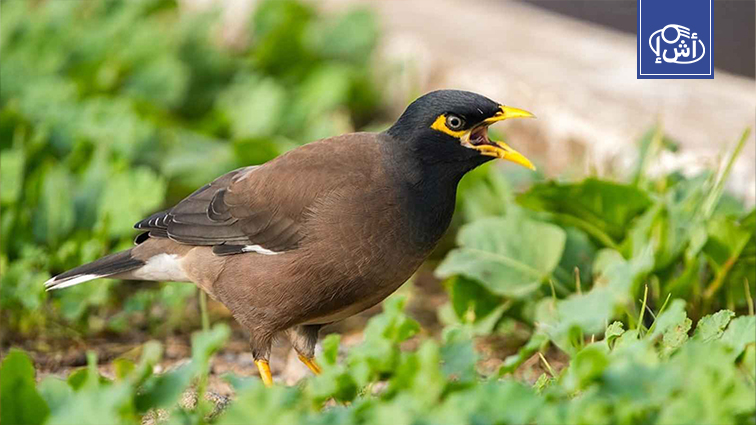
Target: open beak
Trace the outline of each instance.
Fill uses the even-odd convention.
[[[480,151],[482,155],[490,156],[507,160],[523,166],[535,171],[535,166],[527,158],[504,143],[499,141],[493,141],[488,138],[487,130],[489,126],[496,122],[514,118],[536,118],[533,114],[524,110],[504,106],[500,106],[500,111],[495,115],[485,120],[479,125],[466,132],[462,137],[462,144],[467,147]]]

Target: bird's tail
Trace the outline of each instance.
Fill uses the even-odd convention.
[[[52,278],[45,283],[45,287],[47,291],[64,288],[76,285],[80,283],[99,278],[112,276],[133,270],[143,266],[144,262],[131,256],[131,249],[124,251],[109,255],[87,264],[82,265],[58,275]]]

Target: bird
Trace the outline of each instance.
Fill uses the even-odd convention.
[[[532,162],[505,143],[488,138],[488,126],[507,119],[535,117],[530,112],[501,104],[474,92],[447,89],[429,92],[410,103],[393,125],[383,132],[357,132],[314,141],[287,152],[263,164],[235,169],[203,186],[170,208],[153,214],[133,225],[139,232],[133,248],[103,257],[55,276],[45,283],[46,290],[56,290],[103,277],[125,280],[192,282],[230,310],[232,316],[248,331],[253,360],[266,387],[273,384],[269,363],[271,343],[279,335],[288,336],[299,359],[315,374],[322,372],[314,357],[320,327],[359,313],[381,302],[412,276],[448,229],[454,210],[458,182],[467,172],[498,157],[534,170]]]

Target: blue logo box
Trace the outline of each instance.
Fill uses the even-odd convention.
[[[712,0],[638,0],[637,79],[714,79],[712,25]]]

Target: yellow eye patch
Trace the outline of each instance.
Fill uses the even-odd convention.
[[[439,115],[431,126],[431,128],[449,135],[456,138],[461,138],[465,134],[466,130],[459,130],[457,131],[449,129],[446,124],[447,118],[446,114]]]

